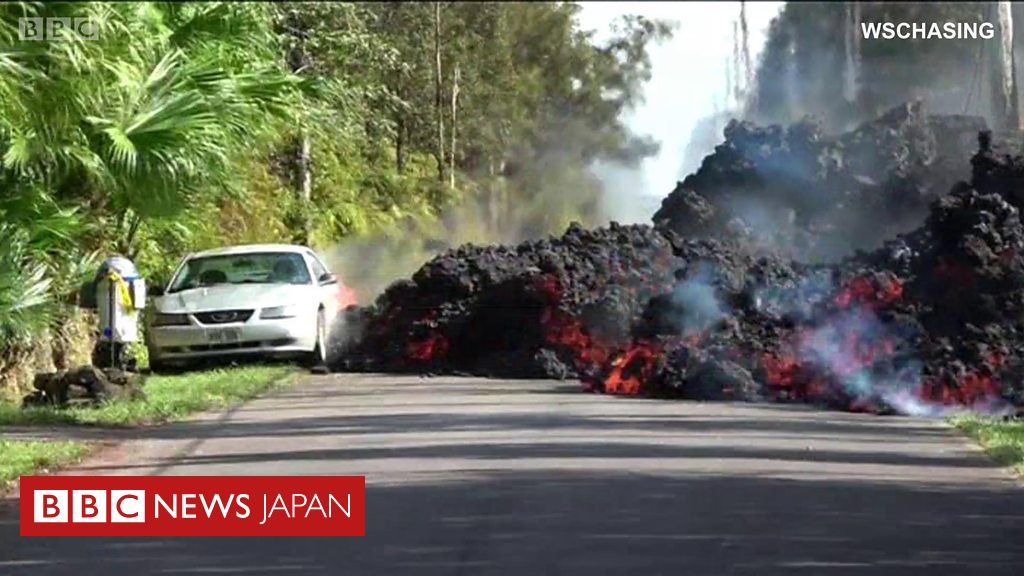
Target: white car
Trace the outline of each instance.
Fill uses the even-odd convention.
[[[330,323],[342,308],[353,301],[352,294],[326,266],[317,254],[304,246],[267,244],[238,246],[206,251],[185,256],[165,288],[153,300],[147,324],[146,337],[151,367],[156,371],[203,358],[240,355],[301,356],[314,366],[327,362]]]

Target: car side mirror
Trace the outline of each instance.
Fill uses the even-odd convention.
[[[324,273],[326,274],[321,275],[318,281],[320,285],[328,285],[337,283],[337,278],[334,274],[328,273]]]
[[[154,281],[153,285],[146,285],[146,291],[148,296],[157,297],[163,296],[165,294],[165,290],[166,282],[160,281]]]

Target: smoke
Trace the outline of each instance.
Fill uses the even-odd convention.
[[[553,144],[550,151],[537,154],[532,162],[515,169],[515,174],[463,181],[465,187],[459,190],[459,198],[438,213],[405,218],[396,224],[368,234],[347,238],[323,251],[327,261],[346,284],[354,289],[359,303],[367,305],[396,280],[409,277],[425,263],[439,254],[466,244],[486,245],[499,244],[509,245],[563,233],[573,221],[589,227],[607,224],[610,220],[629,221],[629,214],[638,215],[641,209],[635,202],[631,206],[620,196],[608,196],[602,183],[572,160],[572,146]],[[627,186],[624,175],[620,186]]]
[[[1011,403],[996,396],[990,396],[968,407],[960,405],[946,405],[924,400],[911,390],[903,389],[887,390],[882,397],[901,414],[910,416],[940,418],[966,414],[984,414],[990,416],[1009,416],[1015,414],[1015,409]]]
[[[595,31],[595,40],[602,41],[610,32],[610,24],[623,14],[637,14],[648,18],[674,22],[676,28],[672,38],[662,43],[650,45],[651,78],[644,86],[642,102],[623,116],[622,120],[633,133],[649,135],[660,145],[659,151],[636,166],[597,164],[592,167],[593,174],[600,179],[607,192],[603,202],[612,219],[622,222],[648,221],[661,198],[674,187],[678,179],[698,167],[700,161],[719,141],[727,112],[727,79],[722,63],[732,56],[731,32],[740,15],[739,2],[707,3],[647,2],[625,3],[583,2],[579,18],[581,28]],[[783,2],[757,2],[746,5],[746,16],[749,32],[749,50],[751,62],[756,62],[766,36],[768,23],[781,9]],[[641,207],[654,207],[643,215]]]
[[[775,319],[787,318],[794,321],[805,322],[812,318],[816,309],[835,293],[835,284],[830,271],[822,269],[812,271],[795,282],[786,283],[779,281],[760,286],[753,290],[753,304],[755,311]]]
[[[382,232],[378,234],[347,239],[325,251],[325,257],[329,265],[340,277],[344,283],[355,291],[357,302],[362,305],[368,304],[390,284],[396,279],[410,276],[429,256],[429,239],[424,237],[414,238],[404,238],[400,235],[393,235],[386,232]]]
[[[545,119],[546,129],[509,153],[496,170],[491,166],[487,174],[458,175],[457,203],[446,207],[438,214],[409,218],[389,229],[345,240],[325,251],[328,260],[355,291],[361,303],[368,303],[397,279],[408,277],[433,256],[464,244],[514,244],[564,232],[573,221],[587,227],[648,222],[675,178],[683,145],[676,129],[680,103],[677,89],[679,48],[698,53],[703,47],[692,38],[681,38],[647,44],[652,73],[635,108],[624,110],[616,125],[594,126],[592,117],[582,117],[571,109],[535,111]],[[583,3],[581,28],[601,29],[591,38],[596,45],[607,45],[615,33],[612,23],[629,14],[673,22],[674,11],[651,5],[608,6]],[[652,115],[670,112],[671,123],[651,122]],[[587,18],[602,10],[595,21]],[[702,98],[699,89],[688,92]]]
[[[873,312],[865,308],[857,308],[839,313],[818,327],[802,334],[799,350],[802,361],[823,370],[832,380],[838,383],[846,394],[863,402],[878,398],[901,397],[912,394],[920,388],[923,365],[917,358],[903,356],[900,352],[906,347],[906,335],[895,333],[891,326],[883,325]]]
[[[623,224],[647,223],[660,204],[660,196],[649,193],[652,188],[648,182],[644,172],[638,167],[615,162],[605,162],[597,161],[589,169],[601,183],[602,189],[600,204],[600,211],[602,223],[613,221]]]
[[[722,111],[699,119],[692,130],[677,169],[676,176],[677,181],[681,181],[688,175],[698,170],[703,160],[721,141],[724,129],[733,118],[732,114]]]
[[[796,212],[793,208],[786,206],[774,205],[767,198],[763,199],[754,197],[734,197],[725,202],[723,207],[733,218],[733,229],[747,238],[751,245],[775,253],[784,253],[792,246],[795,229]]]
[[[803,334],[799,350],[802,360],[819,369],[857,403],[872,403],[881,401],[901,414],[914,416],[941,417],[967,412],[995,415],[1012,414],[1014,410],[1010,403],[995,394],[987,394],[966,406],[958,404],[951,405],[927,399],[923,393],[927,384],[923,364],[912,352],[913,331],[892,323],[883,323],[873,311],[867,308],[861,307],[837,314],[816,328]]]
[[[883,318],[869,305],[856,303],[851,307],[834,309],[845,289],[836,283],[828,270],[820,269],[793,283],[763,286],[754,291],[754,307],[758,312],[779,320],[807,326],[797,332],[792,348],[793,359],[807,371],[806,376],[842,393],[855,406],[886,405],[903,415],[941,417],[968,412],[1002,415],[1014,413],[1012,405],[995,394],[982,394],[967,405],[946,403],[927,397],[928,378],[924,364],[915,351],[915,344],[921,337],[918,326]],[[969,383],[972,378],[960,378]]]
[[[697,268],[692,276],[677,284],[673,290],[671,297],[672,308],[678,310],[678,314],[672,320],[679,332],[686,336],[703,332],[728,315],[718,297],[713,281],[714,270],[712,266],[702,263]]]
[[[522,209],[513,213],[505,213],[504,208],[505,200],[500,192],[496,192],[487,202],[473,198],[448,207],[438,216],[407,217],[396,225],[369,234],[347,238],[325,251],[325,258],[345,284],[353,288],[360,304],[369,304],[390,285],[397,280],[410,277],[426,262],[438,254],[465,244],[515,243],[544,225],[530,219],[530,210]]]

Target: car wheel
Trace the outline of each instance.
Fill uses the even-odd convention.
[[[316,368],[326,366],[327,362],[327,328],[324,311],[320,309],[317,314],[316,344],[313,350],[307,358],[307,366],[311,368]]]

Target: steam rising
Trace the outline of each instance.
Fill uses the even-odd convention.
[[[800,354],[803,361],[819,368],[841,385],[847,394],[854,398],[867,401],[879,398],[899,398],[906,394],[911,394],[921,386],[922,364],[915,359],[899,359],[896,363],[875,362],[874,358],[891,355],[896,348],[904,346],[904,339],[882,323],[872,311],[862,308],[839,313],[817,328],[805,334],[800,347]]]
[[[528,169],[537,171],[525,177],[530,183],[498,180],[486,183],[487,189],[475,193],[470,192],[435,216],[429,215],[407,218],[397,225],[372,234],[348,238],[323,251],[328,262],[347,285],[353,288],[360,304],[369,304],[394,281],[409,277],[426,262],[438,254],[465,244],[513,244],[561,233],[574,221],[589,227],[603,225],[616,218],[609,210],[613,207],[602,201],[603,188],[600,183],[585,174],[574,173],[552,160]],[[509,189],[516,185],[530,188],[514,193]]]
[[[678,317],[674,319],[677,329],[684,335],[690,335],[703,332],[727,315],[725,310],[716,293],[712,275],[713,269],[707,265],[701,265],[693,276],[676,285],[671,296],[671,301],[674,308],[680,310]]]
[[[794,352],[799,362],[816,370],[821,378],[837,383],[855,404],[869,405],[881,401],[902,414],[915,416],[942,417],[959,413],[976,412],[996,415],[1013,414],[1012,404],[992,395],[969,407],[949,405],[924,399],[920,393],[926,382],[924,365],[913,353],[913,343],[919,335],[913,327],[891,322],[883,322],[872,308],[860,305],[839,310],[821,317],[821,313],[842,289],[824,269],[810,274],[798,283],[786,286],[774,285],[755,290],[755,309],[777,319],[789,319],[798,323],[816,320],[814,327],[801,333]]]
[[[700,39],[683,32],[666,46],[652,46],[653,79],[648,88],[652,97],[626,120],[635,133],[651,133],[662,142],[658,155],[636,166],[601,161],[589,167],[594,180],[568,173],[555,150],[522,169],[534,172],[516,182],[522,192],[510,196],[494,183],[433,218],[410,219],[396,229],[345,241],[328,252],[328,258],[345,282],[356,290],[360,303],[367,304],[395,280],[411,276],[424,262],[439,253],[465,243],[512,244],[561,232],[573,219],[590,228],[613,220],[626,223],[647,221],[661,195],[672,187],[681,166],[710,151],[729,112],[688,105],[694,94],[717,95],[721,77],[706,81],[679,66],[700,66],[680,59],[674,50],[702,45]],[[788,285],[772,281],[752,291],[754,310],[783,324],[805,326],[790,344],[793,360],[822,381],[833,383],[855,402],[867,405],[882,402],[907,415],[940,416],[962,409],[926,399],[922,391],[932,377],[915,354],[915,329],[879,316],[874,307],[854,301],[836,304],[837,295],[845,290],[826,269],[819,269]],[[861,208],[842,194],[826,195],[820,191],[838,188],[819,174],[844,159],[828,153],[803,164],[781,154],[770,158],[760,152],[764,144],[753,139],[754,144],[737,150],[738,156],[761,159],[760,173],[773,187],[744,192],[742,185],[726,186],[732,194],[716,201],[714,208],[730,215],[729,230],[774,253],[799,254],[804,261],[838,259],[857,247],[872,248],[889,236],[871,215],[872,207]],[[668,297],[671,305],[662,317],[684,336],[703,334],[733,313],[719,295],[715,266],[705,263],[675,285]],[[760,92],[767,102],[758,115],[775,119],[789,114],[792,104],[817,97],[802,85],[792,51],[795,40],[781,30],[776,39],[789,48],[777,50],[779,76]],[[846,11],[844,75],[841,90],[849,107],[858,96],[862,72],[853,26],[860,20],[859,8]],[[815,246],[806,246],[809,214],[827,213],[829,230],[838,220],[862,222],[840,234],[827,235],[814,230]],[[883,193],[885,184],[861,175],[884,171],[857,166],[857,179],[845,183],[851,192],[871,188]],[[990,397],[970,409],[997,414],[1011,412],[1009,403]],[[714,141],[692,140],[684,158],[684,140],[696,126],[702,133],[713,127]],[[646,348],[637,348],[619,358],[617,377],[633,358],[656,354]],[[833,126],[849,121],[851,110],[832,113]],[[911,227],[922,214],[915,213],[892,225]],[[856,144],[877,141],[866,137],[835,149],[852,150]],[[669,77],[687,79],[687,86],[664,84]],[[786,136],[785,147],[805,140]],[[926,155],[926,146],[914,146],[912,153]],[[698,17],[696,21],[713,32],[715,27]],[[846,157],[856,163],[857,153]]]
[[[550,162],[537,161],[527,168],[540,172],[530,179],[531,197],[504,197],[498,189],[481,191],[435,217],[411,218],[390,230],[346,240],[325,251],[331,265],[356,292],[361,304],[369,303],[393,281],[409,276],[425,262],[442,251],[467,243],[517,243],[563,232],[570,222],[577,221],[586,226],[601,226],[613,221],[626,224],[648,222],[664,194],[673,188],[677,179],[692,170],[720,139],[722,122],[715,122],[705,142],[687,147],[692,133],[702,118],[722,110],[726,97],[726,84],[720,64],[732,51],[731,39],[720,31],[731,29],[740,12],[739,3],[676,3],[646,2],[624,4],[583,2],[579,20],[581,29],[595,30],[594,42],[603,42],[611,33],[611,23],[627,13],[674,22],[679,26],[671,40],[649,46],[652,78],[645,86],[643,102],[622,119],[634,134],[650,135],[660,145],[656,154],[634,165],[607,161],[592,164],[588,182],[557,172],[561,163],[552,150]],[[766,2],[747,5],[751,59],[755,62],[764,42],[768,21],[780,11],[782,2]],[[708,57],[709,51],[721,58]]]
[[[648,18],[674,22],[677,26],[674,36],[665,43],[649,46],[652,78],[645,84],[643,102],[624,116],[623,121],[634,133],[650,135],[660,146],[658,153],[635,166],[595,165],[593,171],[609,192],[605,199],[606,205],[615,210],[610,218],[620,222],[647,221],[656,208],[657,201],[675,186],[676,181],[697,168],[701,159],[719,143],[725,116],[729,116],[727,78],[722,63],[733,56],[732,30],[740,15],[740,2],[635,2],[627,3],[581,2],[580,24],[582,28],[596,30],[595,40],[600,41],[610,32],[610,23],[623,14],[638,14]],[[778,14],[784,2],[755,2],[746,4],[746,19],[749,31],[750,63],[756,63],[765,41],[769,21]],[[652,201],[655,207],[639,217],[639,206],[648,206]],[[693,138],[696,133],[706,133],[708,138]],[[706,119],[716,118],[708,128]]]

